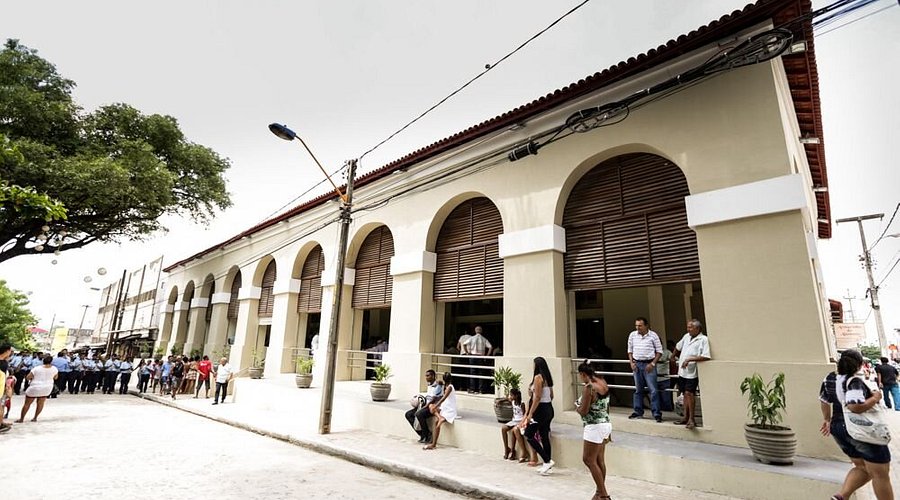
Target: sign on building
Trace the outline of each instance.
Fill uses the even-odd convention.
[[[866,332],[864,323],[834,323],[834,329],[837,348],[841,350],[846,349],[855,349],[861,344],[865,343],[866,339]]]

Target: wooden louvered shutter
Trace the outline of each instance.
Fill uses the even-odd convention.
[[[380,226],[371,232],[362,243],[356,262],[356,272],[355,283],[353,288],[352,307],[361,309],[390,307],[392,298],[392,277],[389,272],[390,260],[394,253],[393,239],[390,230],[385,226]]]
[[[210,287],[209,291],[208,296],[209,301],[207,305],[205,315],[205,319],[207,323],[211,321],[212,313],[212,309],[213,309],[211,301],[212,298],[215,293],[215,283],[214,281],[210,283]]]
[[[239,303],[238,294],[239,296],[239,291],[242,285],[241,274],[238,272],[234,279],[231,289],[231,295],[228,307],[227,318],[230,319],[236,319],[238,315]]]
[[[324,257],[321,246],[316,246],[309,254],[304,263],[301,273],[301,284],[298,302],[298,312],[316,313],[321,311],[322,290],[321,283],[321,275],[324,268]]]
[[[565,280],[567,290],[582,290],[637,286],[659,283],[693,281],[700,278],[699,262],[695,232],[688,227],[684,198],[689,195],[686,179],[678,167],[665,159],[651,154],[637,153],[620,156],[598,165],[578,181],[569,197],[564,213],[563,225],[566,230]]]
[[[274,306],[274,285],[276,278],[276,265],[274,261],[271,261],[266,268],[261,283],[261,292],[258,307],[258,313],[259,317],[272,317]]]
[[[437,265],[434,281],[434,299],[443,301],[496,296],[501,296],[503,292],[503,263],[498,254],[498,237],[503,231],[502,221],[499,211],[489,199],[483,197],[469,200],[461,204],[452,211],[443,224],[436,243]]]

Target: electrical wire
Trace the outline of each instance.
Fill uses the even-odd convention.
[[[875,288],[879,288],[891,274],[896,268],[900,262],[900,258],[898,258],[887,272],[878,283]],[[894,255],[896,256],[894,257],[900,256],[900,251],[898,251],[898,253]]]
[[[899,4],[893,4],[888,5],[870,13],[855,19],[839,25],[835,27],[828,30],[816,33],[816,36],[820,38],[828,34],[867,18],[891,8],[896,6]]]
[[[882,241],[885,236],[890,228],[897,214],[900,209],[900,203],[898,203],[893,213],[880,236],[877,239],[871,246],[869,249],[869,251],[873,250],[878,243]]]
[[[494,63],[486,65],[485,69],[458,88],[443,98],[371,148],[357,158],[360,160],[402,132],[435,109],[450,99],[500,64],[523,48],[532,41],[539,37],[570,15],[589,2],[591,0],[583,0],[543,29],[522,43],[516,48],[499,59]]]
[[[281,212],[281,211],[290,206],[327,181],[329,179],[326,177],[297,196],[277,209],[257,223],[257,225],[270,219]],[[329,177],[332,177],[346,168],[342,166],[330,174]]]

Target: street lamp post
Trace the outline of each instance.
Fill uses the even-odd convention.
[[[333,404],[339,325],[344,278],[344,267],[348,241],[349,228],[352,218],[352,201],[353,187],[357,163],[356,159],[348,160],[348,173],[345,194],[340,190],[301,138],[287,126],[274,123],[269,125],[270,131],[278,137],[290,141],[297,138],[332,185],[335,191],[341,200],[339,219],[339,241],[334,283],[334,287],[328,343],[326,353],[325,377],[322,396],[319,425],[319,434],[330,434]]]

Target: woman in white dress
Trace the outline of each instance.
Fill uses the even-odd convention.
[[[456,394],[452,383],[452,375],[448,372],[444,372],[442,379],[444,388],[442,397],[438,403],[429,405],[432,414],[437,417],[432,442],[422,449],[431,450],[435,449],[439,437],[441,426],[446,422],[453,423],[458,416]]]
[[[37,400],[35,414],[32,421],[36,421],[38,417],[41,413],[46,399],[51,393],[54,386],[54,382],[58,376],[58,369],[51,365],[52,357],[48,355],[43,358],[43,365],[33,368],[26,377],[30,384],[25,392],[25,402],[21,411],[20,418],[16,421],[22,423],[33,401]]]

